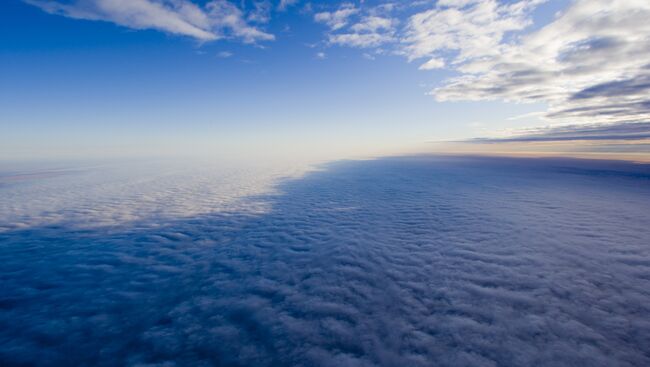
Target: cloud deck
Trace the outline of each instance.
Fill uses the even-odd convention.
[[[301,365],[348,366],[395,365],[490,366],[539,365],[640,366],[649,364],[650,315],[650,215],[650,170],[644,165],[586,161],[411,157],[330,164],[326,169],[280,183],[276,193],[251,196],[249,200],[269,204],[265,212],[213,212],[148,225],[123,224],[100,228],[50,223],[0,232],[0,260],[3,265],[0,299],[0,359],[9,365]]]

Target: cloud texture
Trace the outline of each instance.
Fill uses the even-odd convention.
[[[647,143],[650,138],[650,123],[620,123],[618,124],[591,124],[567,125],[555,127],[549,127],[519,130],[517,134],[511,137],[499,138],[474,139],[469,141],[482,142],[506,142],[563,141],[631,141],[641,143]]]
[[[648,214],[650,170],[645,166],[622,163],[581,161],[411,157],[331,164],[324,170],[280,184],[277,192],[248,199],[269,204],[264,212],[222,211],[180,218],[96,228],[56,223],[11,229],[0,234],[1,287],[0,292],[0,360],[5,364],[77,365],[366,366],[525,366],[641,366],[649,364],[650,314],[650,218]],[[140,205],[128,200],[114,205]]]
[[[461,76],[450,79],[446,84],[431,93],[440,101],[497,99],[519,102],[546,102],[549,106],[548,117],[558,121],[575,123],[586,122],[618,122],[647,121],[650,116],[647,94],[650,59],[650,27],[646,21],[650,15],[650,5],[647,1],[625,0],[616,1],[590,0],[574,2],[552,22],[539,30],[522,36],[518,40],[493,44],[489,53],[471,46],[469,51],[461,50],[460,58],[464,56],[457,68]]]
[[[36,6],[49,13],[61,15],[77,19],[108,21],[126,27],[136,29],[154,29],[173,34],[182,35],[194,38],[200,41],[210,41],[227,37],[234,37],[248,43],[273,40],[274,36],[261,30],[250,24],[242,10],[229,1],[223,0],[211,0],[200,6],[187,0],[77,0],[70,2],[54,0],[23,0],[28,3]]]
[[[549,106],[544,118],[555,124],[647,122],[650,117],[650,103],[648,99],[650,62],[650,3],[644,0],[579,0],[571,2],[548,23],[534,23],[536,11],[546,4],[545,0],[500,1],[494,0],[450,0],[437,2],[391,3],[357,8],[347,3],[331,14],[346,13],[340,21],[327,23],[330,27],[327,36],[329,44],[369,49],[381,54],[396,54],[420,63],[420,70],[448,69],[455,72],[430,93],[439,101],[495,100],[544,103]],[[367,27],[369,19],[376,19],[373,23],[383,27]]]

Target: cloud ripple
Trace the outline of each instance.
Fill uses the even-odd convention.
[[[52,224],[0,232],[1,287],[0,292],[0,359],[3,365],[114,365],[397,366],[508,366],[537,365],[641,366],[649,364],[650,315],[650,217],[647,210],[650,201],[649,166],[592,161],[409,157],[360,162],[342,162],[278,186],[279,193],[251,198],[268,202],[273,209],[263,214],[222,212],[157,223],[157,227],[134,225],[94,229]]]

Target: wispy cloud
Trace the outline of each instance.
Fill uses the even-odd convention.
[[[403,52],[411,60],[422,58],[438,58],[444,55],[453,63],[457,64],[470,60],[498,55],[502,51],[504,35],[508,32],[522,30],[531,23],[528,17],[531,10],[543,0],[531,1],[524,1],[508,4],[503,4],[493,0],[481,1],[466,0],[462,1],[440,1],[436,7],[413,15],[409,19],[403,37],[405,45]],[[448,56],[450,51],[455,51],[454,56]]]
[[[324,23],[329,27],[329,31],[327,35],[328,43],[336,45],[360,48],[367,48],[378,47],[384,44],[395,41],[395,27],[398,22],[396,19],[384,16],[376,11],[362,11],[353,5],[345,2],[338,10],[331,12],[320,12],[315,15],[315,21]]]
[[[429,59],[426,63],[422,64],[419,68],[421,70],[430,70],[443,68],[445,65],[445,61],[441,58],[434,58],[436,57]]]
[[[333,30],[337,30],[342,28],[347,25],[350,17],[355,14],[359,11],[353,4],[349,3],[344,3],[337,10],[330,12],[328,11],[316,13],[314,16],[314,20],[317,22],[324,23]]]
[[[470,142],[488,143],[511,142],[562,141],[592,140],[596,141],[609,140],[641,140],[650,139],[650,123],[617,123],[615,124],[580,124],[559,126],[553,127],[533,128],[519,131],[515,134],[508,137],[471,139]]]
[[[297,4],[300,0],[280,0],[280,1],[277,8],[278,8],[279,11],[284,11],[288,9],[288,8]]]
[[[134,29],[154,29],[168,33],[191,37],[200,41],[211,41],[223,38],[234,37],[242,40],[247,43],[273,40],[274,36],[249,24],[246,14],[239,8],[226,0],[212,0],[201,6],[187,0],[132,0],[128,1],[116,0],[78,0],[71,2],[64,2],[57,0],[24,0],[25,2],[38,7],[47,12],[77,19],[101,21],[107,21],[126,27]],[[259,21],[261,12],[258,6],[249,15],[253,21]]]

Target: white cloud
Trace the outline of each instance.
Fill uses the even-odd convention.
[[[375,56],[369,53],[363,53],[362,57],[368,60],[375,60],[376,58]]]
[[[372,33],[384,30],[393,30],[393,21],[392,19],[375,16],[369,16],[364,18],[359,22],[351,26],[350,29],[355,32],[359,33],[366,32]]]
[[[353,47],[365,48],[370,47],[375,47],[392,40],[391,36],[387,34],[373,33],[346,33],[344,34],[331,34],[328,39],[330,43],[335,44]]]
[[[254,23],[268,23],[271,18],[271,13],[272,7],[271,3],[267,0],[261,1],[256,1],[252,3],[252,8],[247,17],[247,20]]]
[[[454,62],[458,63],[474,58],[496,55],[500,53],[504,36],[507,32],[522,30],[531,23],[527,15],[539,1],[525,1],[509,4],[501,4],[494,0],[484,1],[447,1],[441,6],[413,15],[409,20],[405,33],[403,41],[406,45],[404,51],[410,60],[422,57],[432,56],[439,53],[451,51],[457,52]]]
[[[248,25],[244,17],[244,13],[236,6],[225,0],[213,0],[205,5],[213,26],[219,29],[226,29],[230,31],[234,37],[240,38],[247,43],[252,43],[261,40],[267,41],[275,39],[273,35],[262,31],[252,26]]]
[[[432,58],[418,68],[421,70],[430,70],[442,68],[446,65],[443,59],[439,58]]]
[[[58,0],[23,0],[28,3],[38,7],[49,13],[62,15],[70,18],[111,22],[126,27],[134,29],[154,29],[168,33],[187,36],[202,41],[211,41],[230,36],[240,38],[249,43],[259,41],[275,39],[272,35],[258,29],[248,24],[242,11],[230,2],[223,0],[213,0],[201,7],[188,0],[93,0],[66,2],[62,2]]]
[[[536,32],[523,36],[518,42],[498,44],[499,54],[483,54],[478,57],[469,58],[457,68],[462,74],[431,93],[440,101],[498,99],[517,102],[547,102],[550,107],[546,117],[555,121],[568,122],[614,122],[647,120],[650,116],[650,102],[647,96],[650,91],[650,19],[650,2],[637,0],[582,0],[575,3],[551,23]]]
[[[349,11],[336,19],[331,12],[320,20],[330,22],[331,29],[326,36],[330,44],[379,50],[405,56],[409,61],[423,60],[418,69],[425,70],[444,68],[460,73],[431,92],[438,101],[469,100],[495,100],[546,103],[549,107],[544,119],[554,122],[587,123],[613,123],[627,121],[647,121],[650,117],[650,50],[650,2],[643,0],[576,0],[547,25],[529,32],[534,11],[547,0],[502,1],[498,0],[441,0],[428,8],[409,13],[428,5],[422,2],[416,7],[341,7]],[[406,19],[399,28],[398,16]]]
[[[315,21],[326,24],[328,26],[333,30],[337,30],[342,28],[348,24],[348,19],[359,11],[353,4],[347,3],[343,3],[339,9],[333,12],[324,12],[316,13],[314,17]]]
[[[396,21],[390,18],[375,16],[364,16],[358,22],[354,23],[341,33],[330,33],[328,36],[329,43],[345,46],[363,48],[376,47],[382,44],[394,41],[395,27]]]
[[[278,10],[283,11],[287,10],[290,7],[297,4],[300,0],[280,0],[280,2],[278,6]]]

